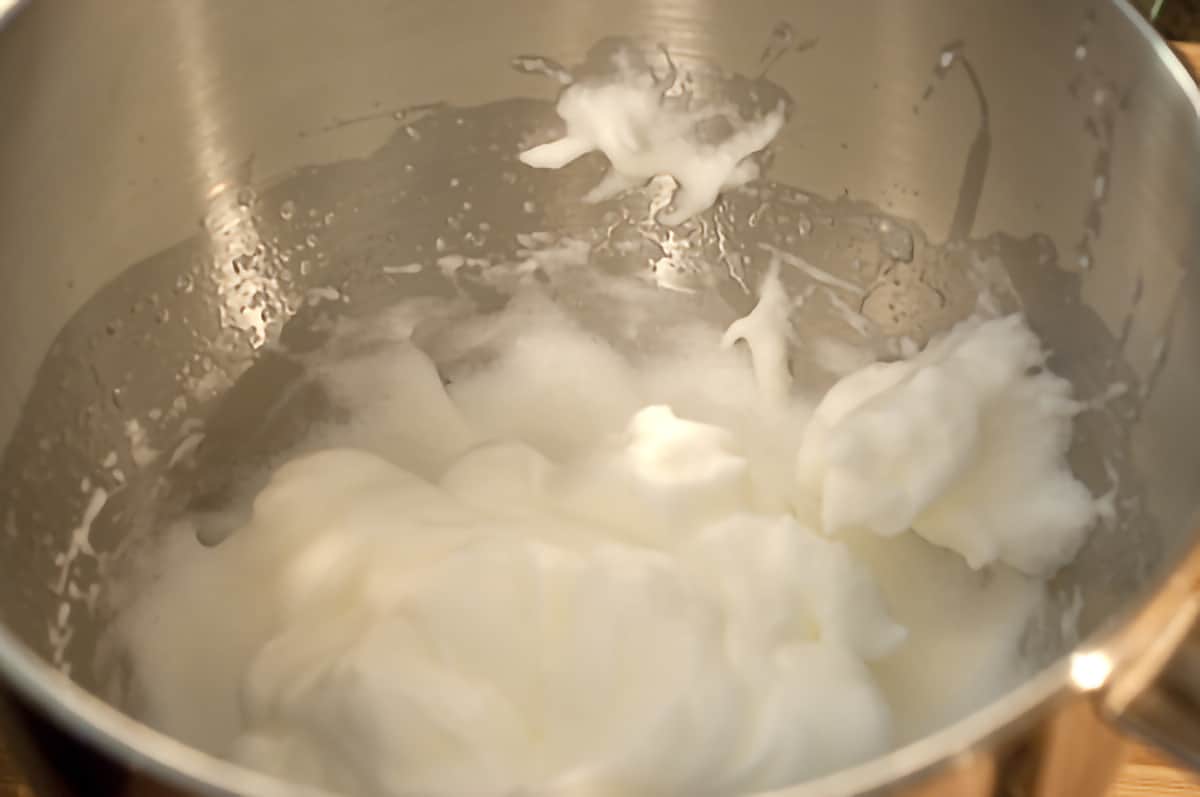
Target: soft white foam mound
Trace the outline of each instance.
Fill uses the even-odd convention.
[[[772,275],[757,309],[744,319],[700,320],[691,298],[622,285],[610,336],[528,286],[500,313],[461,322],[420,323],[400,312],[344,334],[371,339],[313,367],[351,419],[313,432],[312,452],[280,467],[254,501],[249,522],[216,548],[201,547],[185,524],[166,537],[155,579],[125,614],[122,630],[145,701],[145,719],[188,742],[294,780],[354,794],[718,795],[774,788],[863,760],[962,715],[1020,677],[1019,635],[1043,597],[1043,577],[1074,553],[1091,518],[1090,499],[1063,460],[1073,408],[1067,383],[1046,371],[1038,341],[1018,317],[965,323],[908,361],[868,366],[847,376],[818,403],[795,392],[788,371],[787,293]]]

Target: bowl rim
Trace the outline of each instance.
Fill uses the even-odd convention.
[[[116,759],[118,763],[144,773],[169,786],[198,795],[252,795],[256,797],[293,797],[297,794],[323,795],[329,792],[291,783],[203,752],[154,729],[115,708],[58,671],[0,624],[0,678],[15,694],[56,723],[60,730]],[[1071,659],[1090,650],[1114,651],[1128,646],[1128,637],[1122,633],[1156,600],[1187,557],[1188,550],[1182,550],[1177,565],[1161,569],[1138,597],[1111,618],[1102,629],[1015,688],[947,727],[868,761],[796,785],[768,792],[783,797],[820,797],[865,795],[934,775],[963,755],[997,745],[1019,734],[1062,703],[1080,695],[1082,690],[1071,682]],[[1200,118],[1200,93],[1194,79],[1166,42],[1127,0],[1107,0],[1147,44]],[[12,21],[26,3],[19,0],[6,7],[0,1],[0,29]],[[1195,556],[1200,550],[1200,531],[1198,527],[1187,547]]]

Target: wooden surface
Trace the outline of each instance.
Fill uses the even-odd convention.
[[[33,797],[32,792],[23,784],[18,776],[14,765],[8,757],[4,745],[4,741],[0,737],[0,797]]]
[[[1174,42],[1172,46],[1192,72],[1193,76],[1200,75],[1200,42]]]
[[[1155,753],[1143,747],[1136,746],[1131,749],[1128,759],[1108,797],[1161,797],[1180,796],[1200,797],[1200,782],[1195,775],[1172,766]]]
[[[1177,797],[1183,795],[1190,797],[1200,797],[1200,779],[1173,766],[1148,749],[1138,746],[1133,746],[1117,782],[1107,797]],[[33,797],[32,792],[23,784],[5,750],[3,740],[0,738],[0,797]],[[1200,75],[1200,44],[1176,44],[1176,49],[1192,70],[1193,75]]]

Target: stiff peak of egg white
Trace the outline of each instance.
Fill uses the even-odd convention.
[[[963,321],[910,359],[866,365],[841,379],[823,397],[807,426],[797,455],[798,511],[813,518],[813,525],[830,534],[858,527],[889,537],[911,529],[931,543],[953,550],[975,569],[1000,561],[1033,576],[1049,576],[1075,557],[1096,517],[1097,502],[1072,472],[1067,459],[1073,418],[1080,408],[1069,382],[1049,371],[1040,341],[1019,315],[991,319],[973,318]],[[730,326],[722,340],[726,346],[740,340],[748,343],[761,391],[770,396],[786,395],[788,389],[789,302],[774,265],[765,278],[754,310]]]
[[[1086,487],[1072,474],[1066,456],[1070,444],[1072,419],[1081,406],[1071,398],[1071,384],[1047,370],[1041,343],[1018,315],[989,320],[973,319],[963,322],[911,360],[871,365],[842,379],[823,398],[808,427],[798,455],[798,477],[804,497],[819,506],[821,528],[830,533],[857,526],[888,536],[911,529],[930,542],[958,552],[973,569],[1001,561],[1033,576],[1049,576],[1076,556],[1096,515],[1096,502]]]

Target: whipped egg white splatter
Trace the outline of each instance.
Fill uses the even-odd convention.
[[[771,143],[785,124],[790,103],[784,94],[766,108],[746,113],[727,97],[696,99],[669,56],[663,51],[666,68],[660,76],[641,51],[618,43],[611,50],[601,47],[594,51],[592,68],[571,80],[559,96],[556,109],[566,128],[564,136],[521,152],[520,161],[535,168],[558,169],[593,151],[601,151],[611,164],[608,173],[583,197],[586,202],[605,201],[661,175],[674,179],[677,185],[670,207],[657,214],[658,222],[675,226],[712,206],[720,192],[741,186],[760,176],[760,165],[754,157]]]

